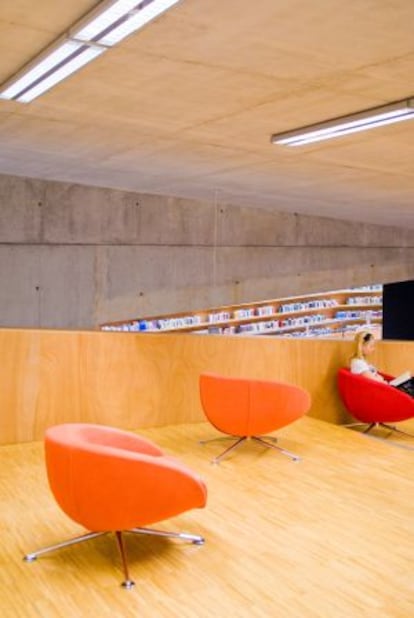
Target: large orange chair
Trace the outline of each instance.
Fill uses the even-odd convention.
[[[412,435],[397,428],[394,423],[414,418],[414,398],[400,390],[385,383],[369,379],[361,375],[354,374],[347,368],[343,367],[338,370],[337,383],[340,396],[347,410],[359,422],[346,425],[349,426],[366,425],[365,434],[375,427],[381,427],[407,435]],[[386,380],[391,380],[392,376],[385,374],[381,374]]]
[[[46,465],[50,487],[60,507],[71,519],[85,527],[90,532],[79,537],[36,551],[25,556],[25,560],[31,561],[48,552],[103,535],[109,532],[115,532],[122,560],[125,579],[122,585],[129,589],[135,583],[130,579],[123,536],[124,531],[140,534],[150,534],[187,540],[197,544],[204,544],[202,536],[177,532],[167,532],[145,528],[146,526],[177,515],[194,508],[202,508],[206,505],[207,491],[204,482],[194,473],[174,458],[165,455],[155,444],[133,433],[101,425],[87,424],[63,424],[48,428],[45,438]]]
[[[246,440],[251,439],[267,447],[276,449],[298,461],[300,457],[276,445],[277,438],[263,435],[282,428],[303,416],[310,409],[311,401],[309,393],[303,389],[295,385],[274,381],[232,377],[205,373],[201,374],[199,382],[201,403],[207,418],[216,429],[230,437],[236,438],[236,442],[214,459],[212,463],[218,463],[224,457]],[[200,441],[205,444],[211,440]],[[214,440],[227,438],[212,438]]]

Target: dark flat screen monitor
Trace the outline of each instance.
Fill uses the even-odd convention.
[[[383,339],[406,340],[414,340],[414,281],[412,280],[383,285]]]

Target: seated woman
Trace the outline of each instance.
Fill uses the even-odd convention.
[[[365,377],[383,382],[387,381],[378,373],[378,370],[373,365],[369,364],[367,358],[375,351],[375,340],[372,333],[365,331],[361,331],[356,334],[355,339],[355,346],[354,353],[350,361],[350,369],[351,373],[363,375]]]
[[[355,374],[363,375],[365,377],[381,382],[388,383],[382,375],[378,371],[375,366],[369,364],[367,359],[375,351],[375,340],[373,334],[367,331],[362,331],[357,333],[355,340],[355,349],[350,361],[350,371]],[[414,380],[412,378],[397,386],[401,390],[413,396],[414,396]]]

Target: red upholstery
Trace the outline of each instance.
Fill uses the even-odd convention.
[[[45,443],[47,472],[51,489],[62,510],[75,521],[92,531],[116,531],[145,526],[171,517],[193,508],[205,506],[207,495],[206,485],[198,476],[174,458],[165,456],[155,444],[132,433],[101,425],[83,424],[64,424],[49,428],[46,433]]]
[[[364,376],[351,373],[348,368],[341,368],[338,372],[337,382],[340,395],[345,406],[352,416],[363,423],[379,423],[398,422],[414,417],[414,399],[401,391],[387,384],[373,380]],[[381,374],[387,379],[392,379],[391,375]]]
[[[200,379],[200,393],[202,405],[207,418],[220,432],[235,436],[247,436],[260,435],[277,430],[289,424],[302,416],[309,410],[311,402],[308,392],[297,386],[280,382],[228,377],[211,374],[201,374]]]

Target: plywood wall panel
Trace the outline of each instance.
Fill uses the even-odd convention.
[[[2,361],[0,376],[0,444],[41,439],[47,426],[62,422],[75,421],[104,423],[131,429],[203,421],[204,417],[199,401],[198,376],[203,371],[293,382],[309,390],[313,401],[310,415],[323,420],[339,423],[348,419],[336,392],[336,370],[347,362],[352,350],[352,342],[339,340],[285,339],[266,337],[241,337],[60,331],[0,329],[0,350]],[[379,342],[375,362],[386,371],[396,374],[406,369],[414,370],[414,342]]]

